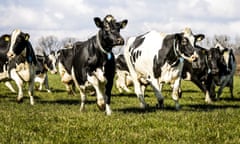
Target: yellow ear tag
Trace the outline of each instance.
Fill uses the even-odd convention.
[[[9,38],[9,37],[6,36],[4,40],[7,41],[11,40]]]
[[[25,38],[25,40],[28,40],[29,39],[29,35],[26,35]]]

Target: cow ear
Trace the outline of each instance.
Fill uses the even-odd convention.
[[[30,36],[28,33],[25,33],[24,36],[25,40],[29,40]]]
[[[121,29],[125,28],[128,22],[128,20],[122,20],[124,21],[120,22],[120,29]]]
[[[205,35],[201,34],[197,34],[199,35],[195,35],[196,40],[198,41],[202,41],[205,37]]]
[[[94,20],[95,23],[98,28],[102,28],[103,27],[103,23],[99,17],[95,17]]]
[[[175,37],[176,40],[181,40],[182,36],[182,34],[178,33],[176,33],[174,37]]]

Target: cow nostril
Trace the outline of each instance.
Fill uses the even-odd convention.
[[[14,53],[8,52],[7,54],[8,58],[13,58],[14,57]]]

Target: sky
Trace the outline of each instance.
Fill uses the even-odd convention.
[[[0,30],[1,34],[10,33],[17,28],[30,34],[31,41],[32,40],[34,44],[39,38],[52,35],[57,37],[60,39],[68,37],[73,37],[82,40],[86,40],[97,33],[98,29],[94,23],[93,18],[98,17],[102,18],[108,14],[112,14],[119,22],[127,18],[128,24],[125,29],[121,30],[122,37],[136,36],[151,30],[156,30],[167,33],[172,33],[181,32],[186,27],[190,27],[195,34],[202,33],[209,37],[216,35],[226,35],[233,37],[240,34],[240,12],[239,8],[240,2],[239,0],[6,0],[0,2]]]

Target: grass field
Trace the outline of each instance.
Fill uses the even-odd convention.
[[[112,116],[106,116],[103,112],[98,110],[95,96],[89,96],[87,106],[86,104],[87,111],[83,113],[79,113],[79,96],[71,96],[67,95],[58,75],[49,75],[50,83],[53,93],[41,92],[35,91],[35,106],[29,105],[29,98],[25,95],[24,102],[20,104],[16,103],[16,94],[12,93],[1,82],[0,89],[0,143],[13,144],[25,143],[50,144],[66,143],[67,144],[78,143],[84,144],[91,143],[114,144],[140,144],[163,143],[172,144],[176,143],[181,144],[191,144],[196,143],[203,144],[230,143],[235,144],[240,142],[240,80],[239,76],[235,77],[235,87],[234,92],[235,98],[231,101],[227,87],[224,91],[220,101],[215,102],[207,105],[204,101],[204,95],[197,87],[190,82],[182,82],[183,96],[180,100],[181,111],[174,111],[174,103],[170,96],[171,92],[169,86],[164,86],[165,104],[165,110],[159,110],[155,109],[156,99],[150,87],[146,91],[146,100],[150,106],[149,110],[144,111],[139,108],[139,102],[134,93],[129,93],[119,94],[114,87],[111,107],[113,111]]]

